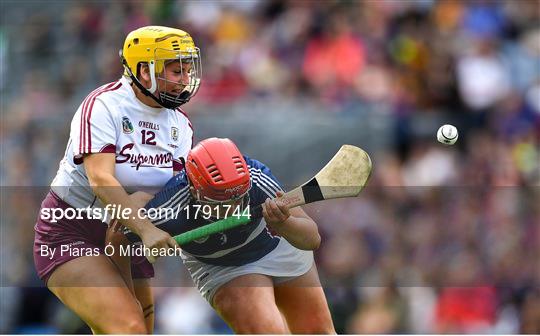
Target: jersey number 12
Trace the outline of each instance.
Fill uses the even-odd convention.
[[[155,145],[156,145],[155,137],[155,133],[152,131],[145,130],[141,130],[142,136],[142,144]]]

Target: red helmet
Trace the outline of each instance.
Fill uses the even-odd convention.
[[[229,138],[210,138],[202,141],[193,148],[188,155],[186,163],[186,171],[191,184],[195,190],[196,197],[199,201],[216,202],[227,201],[241,198],[246,195],[251,186],[251,181],[248,167],[241,153],[235,144]]]

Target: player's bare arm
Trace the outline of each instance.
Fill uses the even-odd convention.
[[[84,160],[84,166],[91,186],[96,196],[105,204],[113,204],[120,205],[124,208],[130,208],[132,214],[136,214],[138,209],[129,198],[127,194],[114,175],[115,159],[115,155],[111,153],[100,153],[86,156]],[[128,218],[119,218],[119,222],[140,236],[145,246],[149,248],[156,248],[177,247],[176,241],[167,233],[157,228],[148,219],[137,218],[137,216],[128,216]]]
[[[134,193],[129,195],[129,199],[131,200],[135,207],[140,208],[144,208],[147,203],[155,196],[151,194],[142,191],[138,191]]]
[[[136,209],[144,208],[147,203],[155,196],[153,195],[142,191],[138,191],[127,196],[132,204]],[[110,227],[113,232],[117,233],[124,238],[124,234],[119,233],[123,231],[124,226],[120,223],[118,221],[114,221]],[[119,240],[117,241],[121,243],[129,244],[129,240],[125,239]]]
[[[306,250],[314,250],[319,247],[321,240],[316,223],[299,207],[290,209],[282,202],[279,199],[284,193],[278,190],[277,195],[277,199],[267,199],[263,205],[263,215],[267,224],[280,235],[290,242],[294,246],[299,249]]]

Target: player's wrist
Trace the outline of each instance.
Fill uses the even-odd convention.
[[[289,215],[285,220],[279,221],[267,221],[267,223],[272,229],[281,234],[283,230],[290,226],[290,222],[293,218],[293,216]]]
[[[139,225],[136,225],[136,229],[134,230],[133,231],[142,238],[147,235],[155,229],[157,229],[155,227],[150,221],[141,219],[136,221],[140,223],[137,224]]]

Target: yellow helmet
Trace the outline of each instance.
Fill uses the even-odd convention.
[[[131,78],[143,93],[151,97],[162,106],[173,109],[189,101],[199,90],[201,75],[201,61],[200,50],[195,45],[191,36],[183,30],[160,26],[146,26],[130,32],[126,37],[123,48],[120,52],[120,56],[125,69],[125,75]],[[191,63],[191,70],[188,77],[190,82],[183,83],[184,89],[180,94],[176,95],[161,91],[155,77],[168,81],[171,81],[159,76],[163,71],[167,61],[176,60],[185,63]],[[150,70],[151,88],[147,89],[142,85],[137,77],[140,63],[148,64]],[[158,96],[153,95],[157,90]]]

